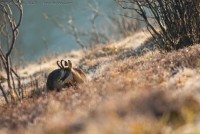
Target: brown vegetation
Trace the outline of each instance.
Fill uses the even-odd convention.
[[[79,85],[79,90],[74,90],[72,87],[63,89],[60,93],[53,92],[46,94],[43,87],[36,95],[37,88],[33,90],[32,94],[21,103],[7,106],[0,106],[0,124],[1,122],[0,131],[3,133],[47,133],[53,134],[57,133],[61,134],[82,133],[92,134],[113,133],[132,133],[136,134],[151,133],[167,133],[200,132],[199,127],[199,90],[200,86],[198,83],[200,79],[200,47],[197,45],[167,53],[161,53],[157,51],[144,51],[138,55],[132,50],[135,46],[123,47],[115,45],[109,45],[107,46],[93,48],[79,60],[79,67],[86,71],[90,80],[86,83]],[[44,83],[46,79],[43,78],[38,81],[39,84]],[[134,41],[131,43],[134,45]],[[31,87],[36,88],[37,86]]]

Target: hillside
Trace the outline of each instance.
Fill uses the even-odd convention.
[[[198,44],[190,47],[166,53],[161,53],[157,50],[153,49],[151,44],[146,42],[150,36],[147,32],[141,31],[117,42],[113,42],[104,46],[99,46],[83,51],[79,51],[48,58],[19,70],[20,75],[23,76],[23,82],[26,86],[27,94],[27,98],[20,103],[7,106],[5,105],[0,106],[0,133],[38,134],[42,133],[55,134],[111,134],[139,134],[150,133],[154,134],[159,133],[169,134],[196,133],[200,133],[200,68],[200,47]],[[61,59],[70,59],[77,67],[82,68],[86,73],[89,79],[86,83],[79,85],[79,89],[75,90],[72,88],[64,89],[60,92],[55,92],[45,93],[45,87],[46,77],[49,72],[56,68],[56,61]],[[36,83],[38,84],[30,84],[29,82]]]

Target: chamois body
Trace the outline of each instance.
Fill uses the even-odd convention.
[[[50,73],[47,79],[47,81],[46,85],[48,90],[55,90],[59,91],[63,88],[65,87],[76,86],[78,84],[82,83],[86,80],[86,76],[84,72],[81,70],[77,68],[73,68],[70,60],[66,61],[62,60],[61,61],[57,61],[57,66],[58,64],[59,68],[55,70]],[[64,65],[63,66],[63,61],[66,64]]]

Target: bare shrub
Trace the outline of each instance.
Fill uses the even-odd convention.
[[[15,100],[17,95],[18,100],[19,98],[20,100],[20,78],[12,66],[11,58],[11,54],[14,47],[17,36],[19,32],[19,26],[20,26],[23,14],[22,0],[15,1],[13,0],[9,2],[4,1],[0,3],[0,59],[1,71],[5,71],[7,76],[7,87],[9,90],[11,98]],[[9,98],[8,100],[6,92],[4,89],[1,82],[0,83],[0,88],[5,99],[6,103],[9,103]],[[18,16],[18,19],[16,19],[15,14],[13,14],[14,11],[18,13],[16,16]],[[16,85],[16,80],[14,79],[17,79],[17,83]]]
[[[72,36],[75,40],[76,43],[83,49],[90,47],[92,47],[98,44],[106,44],[114,39],[118,39],[121,37],[125,37],[130,35],[136,31],[141,27],[138,19],[133,20],[129,19],[132,18],[138,18],[137,14],[133,12],[125,12],[124,15],[113,12],[114,13],[110,12],[110,14],[106,14],[105,12],[101,10],[97,2],[94,1],[94,4],[89,4],[88,7],[87,11],[89,12],[90,16],[88,23],[91,28],[87,28],[79,27],[75,24],[76,20],[72,17],[69,17],[67,21],[67,25],[61,24],[55,16],[51,16],[45,13],[43,14],[44,18],[49,20],[58,28],[62,31],[68,36]],[[104,19],[103,23],[99,21]],[[129,16],[131,18],[126,17]]]
[[[139,16],[135,14],[132,12],[128,13],[130,12],[125,12],[124,14],[119,16],[120,15],[110,15],[109,17],[112,22],[113,22],[113,26],[116,26],[117,31],[124,37],[126,37],[132,34],[141,28],[141,25],[139,20]],[[132,18],[135,17],[135,18],[134,22],[131,18]]]
[[[157,42],[158,42],[160,50],[170,51],[175,49],[175,50],[195,44],[200,42],[200,11],[199,9],[200,5],[200,1],[198,0],[116,0],[121,6],[122,8],[127,9],[133,10],[137,12],[146,24],[149,31]]]

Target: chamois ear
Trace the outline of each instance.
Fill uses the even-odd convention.
[[[68,66],[68,62],[66,60],[64,63],[65,68],[66,67]]]
[[[72,64],[70,60],[68,60],[68,66],[71,70],[72,68]]]

